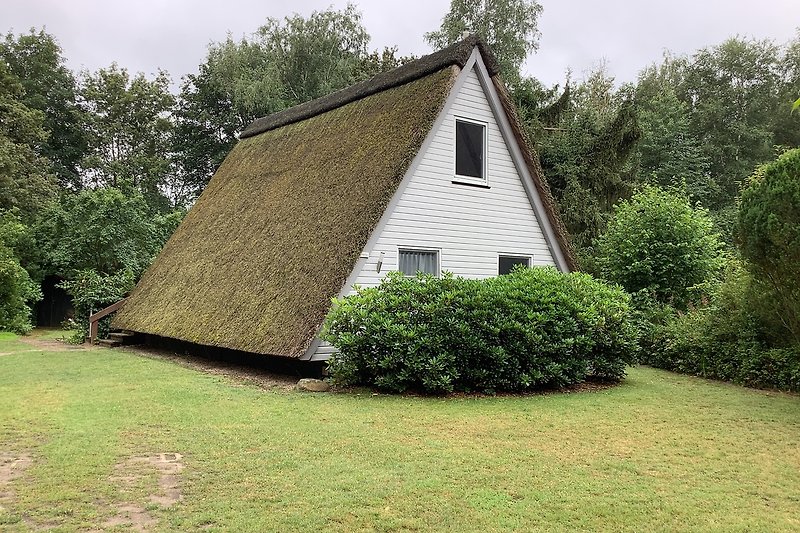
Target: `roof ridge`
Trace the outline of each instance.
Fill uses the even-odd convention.
[[[478,47],[491,77],[499,72],[499,66],[494,55],[482,39],[477,34],[471,34],[462,40],[448,47],[405,64],[390,71],[380,73],[369,79],[324,96],[255,120],[240,134],[240,138],[246,138],[318,115],[385,90],[411,82],[453,65],[457,65],[463,68],[468,61],[474,47]]]

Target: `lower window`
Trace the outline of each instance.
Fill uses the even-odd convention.
[[[500,255],[498,262],[498,275],[503,275],[508,274],[518,265],[522,265],[526,267],[531,267],[531,258],[526,256]]]
[[[439,251],[421,250],[399,249],[399,269],[405,276],[414,276],[418,273],[431,274],[437,276],[439,275]]]

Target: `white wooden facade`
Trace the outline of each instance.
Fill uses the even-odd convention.
[[[458,78],[441,113],[361,255],[341,294],[351,294],[354,284],[364,287],[377,286],[388,271],[397,270],[399,249],[438,250],[440,270],[471,278],[484,278],[498,275],[499,255],[530,257],[532,266],[554,265],[564,270],[564,261],[542,208],[490,79],[476,49]],[[486,182],[484,186],[459,182],[455,175],[455,123],[458,118],[486,125]],[[318,339],[312,343],[303,360],[325,360],[335,351],[332,346]]]

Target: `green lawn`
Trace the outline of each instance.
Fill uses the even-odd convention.
[[[623,385],[603,391],[523,397],[433,399],[362,394],[305,394],[278,389],[267,390],[164,361],[117,350],[40,351],[11,335],[1,334],[0,354],[0,477],[0,530],[53,529],[67,531],[97,528],[127,530],[127,519],[152,530],[329,531],[445,530],[450,531],[796,531],[800,530],[800,397],[746,389],[646,368],[633,368]],[[163,453],[179,453],[183,469],[161,470],[153,458]],[[154,503],[150,496],[165,496],[177,486],[182,498],[176,503]]]

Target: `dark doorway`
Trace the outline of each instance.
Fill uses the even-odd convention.
[[[43,298],[35,307],[36,324],[41,327],[58,327],[66,320],[73,317],[74,312],[70,296],[62,289],[56,286],[62,281],[62,278],[55,276],[47,276],[42,283],[42,288]]]

